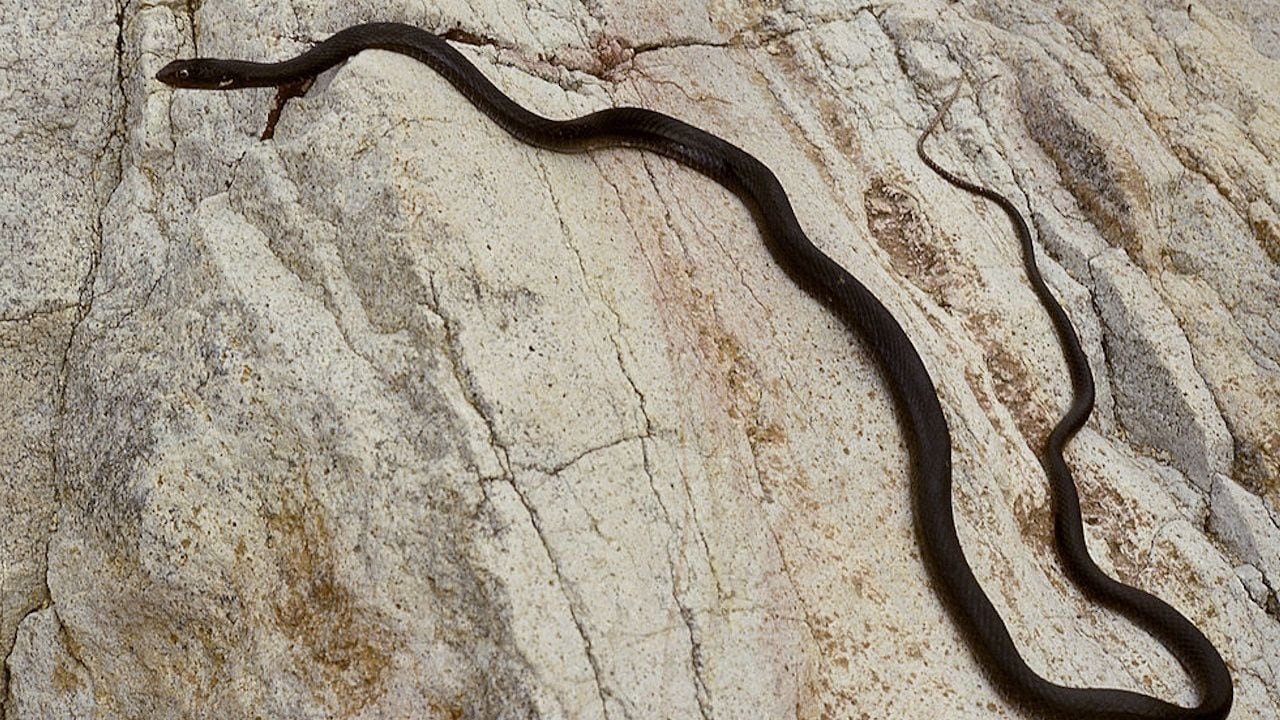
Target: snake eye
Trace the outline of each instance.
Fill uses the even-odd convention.
[[[177,70],[176,76],[181,79],[188,79],[190,75],[189,69],[184,68]]]

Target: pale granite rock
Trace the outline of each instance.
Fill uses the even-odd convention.
[[[7,657],[22,618],[47,600],[45,551],[57,507],[55,429],[61,421],[61,380],[71,335],[81,315],[87,311],[88,278],[99,251],[102,209],[118,181],[120,160],[119,113],[123,99],[118,81],[116,7],[104,2],[80,9],[47,3],[41,8],[0,0],[0,177],[5,178],[0,193],[0,556],[0,657]],[[6,696],[7,674],[0,668],[0,699]]]
[[[15,717],[92,717],[96,710],[93,694],[93,681],[86,667],[76,659],[73,647],[62,633],[62,627],[54,610],[46,607],[27,616],[13,643],[9,666],[13,681],[9,711]]]
[[[1069,400],[1068,378],[1049,321],[1029,290],[1008,220],[935,176],[915,156],[914,140],[959,78],[971,84],[930,145],[947,166],[1011,195],[1035,225],[1045,275],[1075,320],[1099,381],[1097,414],[1071,446],[1095,556],[1115,576],[1165,597],[1207,632],[1234,670],[1237,719],[1280,714],[1277,505],[1280,480],[1280,86],[1275,2],[829,2],[514,2],[398,4],[96,3],[89,11],[0,0],[7,169],[26,178],[0,196],[0,391],[12,412],[0,425],[0,652],[5,658],[3,718],[349,717],[1024,718],[989,683],[930,587],[912,529],[908,456],[881,380],[866,351],[775,267],[747,210],[716,184],[667,160],[626,149],[560,156],[514,141],[423,65],[385,52],[361,53],[286,107],[273,141],[258,141],[272,92],[174,92],[151,79],[168,59],[196,54],[279,60],[359,20],[395,19],[445,33],[518,102],[554,118],[627,103],[668,112],[731,139],[775,168],[809,234],[882,298],[916,343],[936,382],[955,437],[956,503],[967,554],[1032,666],[1058,682],[1134,688],[1186,703],[1195,697],[1173,658],[1137,628],[1079,596],[1055,563],[1046,484],[1033,452]]]
[[[1233,553],[1256,572],[1245,575],[1255,579],[1245,584],[1254,600],[1274,614],[1280,612],[1280,596],[1275,589],[1280,588],[1280,517],[1259,498],[1244,489],[1227,477],[1216,477],[1210,498],[1211,504],[1209,527],[1226,546]]]
[[[1213,477],[1228,470],[1233,449],[1228,431],[1209,391],[1197,370],[1189,344],[1169,309],[1162,304],[1140,270],[1129,262],[1123,250],[1112,248],[1091,260],[1098,309],[1107,331],[1106,355],[1116,377],[1115,401],[1119,418],[1134,442],[1148,445],[1167,454],[1172,465],[1188,476],[1203,491],[1209,490]]]

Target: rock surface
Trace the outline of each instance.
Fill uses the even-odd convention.
[[[1234,670],[1237,719],[1280,714],[1280,4],[1273,0],[884,2],[494,2],[397,5],[95,2],[82,7],[0,0],[5,189],[0,204],[0,480],[0,686],[4,718],[371,717],[711,718],[1022,717],[988,682],[930,587],[913,535],[906,448],[869,354],[774,266],[748,213],[719,186],[666,160],[626,149],[562,157],[513,141],[423,65],[383,52],[361,53],[287,106],[273,141],[257,140],[272,92],[174,92],[151,79],[174,56],[281,59],[355,21],[393,19],[453,33],[462,51],[521,104],[556,118],[625,103],[655,108],[714,131],[754,153],[779,174],[809,235],[879,295],[911,335],[936,381],[955,439],[956,503],[967,554],[1032,666],[1061,683],[1131,687],[1186,703],[1194,694],[1172,658],[1140,630],[1080,597],[1054,562],[1046,485],[1033,451],[1068,401],[1067,376],[1049,323],[1029,289],[1004,215],[937,179],[915,156],[915,139],[958,78],[971,83],[930,146],[947,166],[1011,195],[1036,226],[1046,276],[1077,324],[1099,381],[1099,410],[1071,447],[1094,553],[1111,573],[1166,598],[1206,631]]]

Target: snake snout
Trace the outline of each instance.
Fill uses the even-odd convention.
[[[161,82],[173,86],[180,86],[181,72],[190,73],[183,70],[184,61],[176,60],[167,64],[157,72],[155,78]]]
[[[160,69],[155,76],[157,80],[173,87],[199,89],[224,89],[230,84],[222,73],[214,72],[208,61],[197,59],[189,59],[172,61]]]

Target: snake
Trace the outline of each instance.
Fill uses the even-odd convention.
[[[445,38],[411,25],[381,22],[355,25],[339,31],[290,59],[273,63],[211,58],[177,59],[160,69],[155,78],[174,88],[223,90],[298,87],[366,49],[398,53],[427,65],[491,120],[522,143],[555,152],[578,153],[601,148],[633,148],[661,155],[708,177],[738,197],[752,213],[770,256],[797,287],[826,307],[870,353],[889,392],[909,450],[914,528],[933,584],[979,660],[1010,698],[1043,714],[1116,720],[1180,718],[1214,720],[1225,717],[1232,703],[1232,681],[1217,651],[1192,623],[1155,597],[1110,579],[1090,560],[1084,542],[1078,498],[1060,450],[1089,415],[1093,396],[1088,364],[1068,318],[1047,290],[1034,264],[1027,226],[1010,202],[933,167],[951,182],[998,202],[1018,223],[1033,285],[1053,318],[1066,349],[1076,393],[1069,412],[1051,436],[1044,464],[1053,483],[1059,544],[1074,578],[1162,638],[1200,687],[1200,704],[1189,709],[1126,689],[1062,687],[1039,676],[1021,656],[1003,620],[980,585],[962,549],[955,520],[950,432],[936,388],[919,352],[892,313],[863,283],[809,240],[778,177],[759,159],[727,140],[669,115],[641,107],[612,107],[567,119],[551,119],[530,111],[506,95]]]

